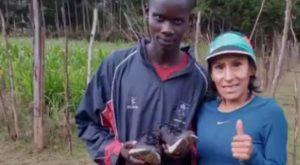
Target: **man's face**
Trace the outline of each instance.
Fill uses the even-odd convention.
[[[151,0],[147,14],[147,17],[149,25],[149,29],[152,41],[155,45],[165,50],[174,49],[178,48],[183,37],[185,32],[188,30],[190,17],[191,13],[191,9],[188,6],[187,2],[183,0]]]

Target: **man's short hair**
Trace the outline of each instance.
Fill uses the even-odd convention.
[[[195,8],[197,4],[197,0],[184,0],[188,2],[188,6],[191,10]],[[154,0],[149,0],[148,0],[150,5],[152,3],[150,2]]]

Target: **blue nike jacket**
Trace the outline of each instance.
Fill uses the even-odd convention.
[[[131,48],[113,52],[107,59],[103,61],[93,78],[90,82],[78,108],[75,118],[79,136],[85,143],[88,151],[92,158],[99,164],[116,164],[121,146],[122,142],[137,140],[145,133],[158,130],[161,124],[167,123],[175,120],[184,123],[186,129],[189,126],[207,91],[208,87],[207,75],[204,69],[197,64],[192,54],[192,49],[188,47],[181,49],[189,55],[189,62],[186,68],[179,72],[173,75],[167,81],[161,81],[146,56],[145,48],[146,40],[143,40]],[[162,164],[172,164],[176,161],[162,157]],[[186,160],[179,161],[175,164],[186,164]]]

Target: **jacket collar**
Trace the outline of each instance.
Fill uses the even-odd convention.
[[[183,70],[172,77],[172,78],[175,77],[192,72],[192,70],[193,72],[196,64],[196,61],[194,57],[194,50],[193,48],[189,46],[186,46],[181,48],[182,51],[187,53],[189,57],[189,61],[187,67]],[[150,42],[150,40],[145,38],[144,38],[140,40],[137,45],[138,57],[142,62],[144,65],[150,68],[154,69],[152,65],[147,57],[146,46],[146,44]]]

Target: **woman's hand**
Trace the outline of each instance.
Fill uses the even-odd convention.
[[[252,138],[248,135],[244,133],[244,131],[243,124],[241,120],[238,120],[236,124],[236,134],[233,138],[231,145],[231,149],[233,157],[241,161],[246,161],[250,159],[253,151],[253,147]]]

